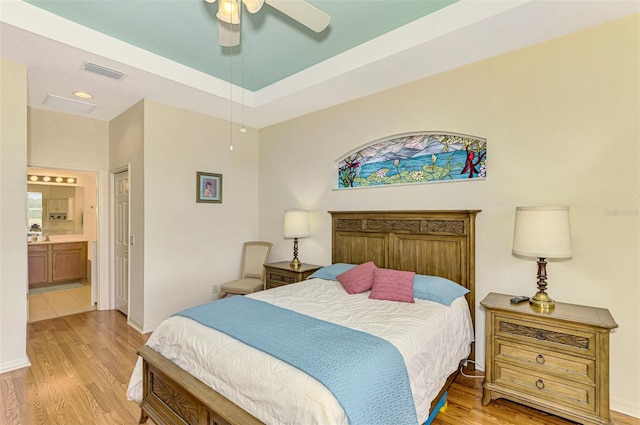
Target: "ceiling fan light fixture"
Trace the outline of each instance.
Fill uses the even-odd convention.
[[[242,0],[246,7],[248,12],[253,13],[255,13],[259,11],[262,7],[264,3],[264,0]]]
[[[240,24],[239,11],[237,0],[221,0],[218,7],[218,11],[216,15],[219,19],[230,24]]]

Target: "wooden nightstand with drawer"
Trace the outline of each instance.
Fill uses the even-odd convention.
[[[265,264],[264,266],[266,270],[266,289],[268,289],[293,283],[299,282],[308,278],[309,276],[322,267],[322,266],[307,264],[302,263],[299,269],[291,269],[289,261],[280,261],[282,262],[277,262]]]
[[[486,310],[486,376],[483,386],[483,404],[487,405],[492,399],[503,398],[563,417],[584,424],[612,424],[609,407],[609,331],[618,326],[607,309],[560,303],[556,303],[555,309],[550,312],[538,312],[527,303],[510,304],[511,295],[491,293],[480,303]]]

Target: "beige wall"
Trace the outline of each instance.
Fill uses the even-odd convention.
[[[108,153],[109,126],[107,122],[58,112],[33,108],[28,108],[28,165],[44,169],[74,170],[73,175],[78,177],[78,183],[84,187],[83,228],[81,232],[88,240],[97,240],[97,252],[90,251],[89,255],[97,271],[96,280],[101,283],[98,294],[94,290],[92,299],[97,302],[99,310],[112,308],[109,298],[109,240],[108,236],[109,216],[108,208],[109,190],[107,177],[109,164]]]
[[[129,234],[134,237],[135,244],[129,247],[129,292],[128,323],[142,332],[144,321],[144,290],[144,248],[145,244],[144,235],[144,207],[145,203],[144,194],[144,124],[145,102],[141,101],[114,119],[109,124],[109,154],[110,170],[114,172],[128,170],[130,199],[129,208]],[[111,287],[109,291],[111,297],[114,297],[115,289]],[[113,259],[109,268],[114,268]],[[110,250],[114,249],[110,245]]]
[[[26,209],[27,116],[27,68],[21,65],[0,61],[0,194],[0,283],[0,373],[29,365],[29,360],[26,353],[27,293],[28,289],[27,278]]]
[[[252,130],[237,139],[233,153],[228,150],[228,123],[145,100],[110,123],[77,121],[43,114],[49,129],[31,140],[28,161],[47,166],[105,170],[130,165],[132,173],[132,229],[137,241],[133,260],[141,264],[131,271],[136,290],[131,317],[139,327],[149,330],[178,309],[212,299],[211,286],[238,276],[242,241],[259,237],[274,242],[272,261],[291,258],[291,241],[282,240],[282,212],[288,208],[300,207],[312,210],[312,237],[300,241],[301,260],[326,265],[330,260],[329,210],[479,208],[484,211],[478,216],[477,299],[491,291],[531,295],[535,285],[535,264],[510,256],[514,208],[519,205],[564,204],[571,207],[575,257],[570,261],[549,264],[550,292],[557,300],[608,307],[621,327],[611,334],[611,392],[613,409],[640,416],[640,315],[638,196],[640,183],[639,123],[639,25],[637,16],[465,67],[259,131]],[[333,191],[335,159],[359,146],[388,135],[421,130],[448,130],[488,138],[489,164],[487,181]],[[5,203],[24,202],[27,155],[26,68],[1,62],[0,187],[2,191],[0,214],[0,344],[0,371],[25,363],[26,315],[26,284],[26,256],[16,251],[16,246],[26,245],[23,229],[15,223],[25,223],[26,206],[5,208]],[[224,176],[223,204],[195,204],[195,171],[221,172]],[[483,362],[483,312],[478,309],[478,359]],[[62,148],[71,138],[79,151],[68,158]],[[108,211],[108,193],[98,200],[103,211]],[[105,172],[100,172],[99,187],[109,187]],[[86,131],[94,132],[97,138],[86,137]],[[14,283],[24,281],[24,289]]]
[[[549,291],[558,301],[607,307],[620,326],[611,336],[611,396],[614,409],[640,417],[640,306],[638,198],[640,191],[639,132],[639,16],[635,16],[465,67],[260,130],[260,237],[275,242],[271,257],[278,260],[291,258],[291,242],[282,239],[282,216],[285,208],[311,209],[311,238],[300,240],[301,261],[327,265],[330,261],[330,210],[385,209],[481,209],[477,223],[477,300],[481,300],[489,291],[530,296],[535,292],[536,263],[513,258],[511,250],[515,206],[531,205],[570,205],[574,255],[570,261],[549,264]],[[488,141],[488,178],[484,181],[444,183],[334,191],[335,160],[358,147],[385,136],[420,130],[443,130],[485,137]],[[484,364],[484,312],[477,307],[477,359]]]
[[[97,240],[100,226],[103,233],[107,231],[99,220],[99,203],[103,202],[105,208],[108,198],[108,186],[98,184],[99,178],[106,178],[109,165],[108,153],[109,124],[103,121],[42,109],[28,108],[28,165],[53,169],[74,170],[73,176],[79,176],[78,183],[84,188],[83,227],[82,231],[75,230],[74,233],[82,233],[88,240]],[[106,238],[99,243],[106,249]],[[109,212],[105,209],[104,214],[105,222]]]
[[[229,124],[225,121],[146,100],[111,122],[111,167],[116,168],[130,163],[131,211],[131,233],[137,241],[131,252],[131,266],[130,321],[144,331],[150,331],[170,315],[182,309],[213,300],[212,286],[239,277],[242,242],[256,239],[258,232],[258,142],[257,130],[251,129],[244,135],[237,132],[233,151],[229,150]],[[197,171],[223,174],[222,204],[195,203]]]
[[[108,130],[109,126],[108,122],[48,110],[29,108],[28,113],[29,136],[28,157],[29,164],[48,167],[96,171],[108,169]]]

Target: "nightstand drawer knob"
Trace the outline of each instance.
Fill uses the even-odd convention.
[[[539,354],[536,358],[536,362],[539,364],[543,364],[545,363],[545,359],[543,355],[541,354]]]
[[[544,389],[545,385],[542,379],[538,379],[535,384],[537,388],[541,390]]]

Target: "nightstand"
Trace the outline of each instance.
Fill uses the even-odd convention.
[[[503,398],[584,424],[612,424],[609,407],[609,331],[618,326],[607,309],[561,303],[557,303],[553,311],[544,313],[534,310],[528,303],[510,304],[511,295],[491,293],[480,303],[486,310],[486,376],[483,386],[483,405],[487,405],[492,399]]]
[[[266,289],[272,288],[293,283],[300,282],[322,267],[322,266],[307,264],[302,263],[299,269],[295,270],[290,267],[290,261],[280,261],[282,262],[277,262],[265,264],[264,266],[266,270]]]

